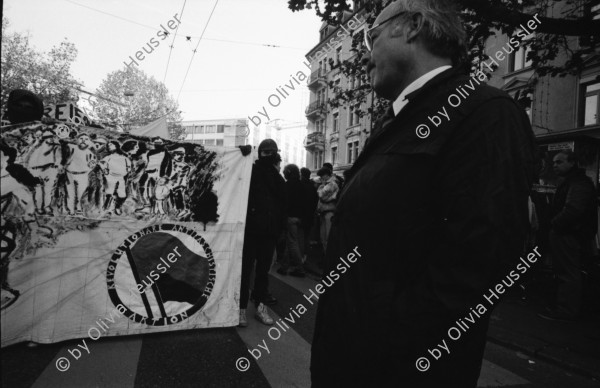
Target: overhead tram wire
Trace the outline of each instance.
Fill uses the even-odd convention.
[[[230,43],[236,44],[249,45],[260,46],[272,48],[284,48],[289,49],[300,50],[306,52],[311,48],[306,48],[286,46],[264,43],[250,42],[222,39],[206,38],[202,38],[205,40],[210,41]],[[123,21],[137,25],[155,31],[157,30],[157,28],[141,23],[107,12],[91,7],[81,4],[71,0],[63,0],[65,1],[103,14],[109,16],[119,19]],[[200,37],[194,36],[184,36],[184,38],[188,37],[190,38],[197,39]]]
[[[163,80],[163,84],[165,84],[169,66],[170,62],[171,55],[174,47],[175,38],[177,37],[178,30],[181,23],[179,23],[174,34],[172,42],[170,46],[170,49],[167,63],[165,73]],[[181,14],[181,18],[183,17],[183,13],[186,5],[187,0],[184,0],[184,3],[182,7]]]
[[[190,57],[190,62],[186,71],[181,87],[179,91],[176,99],[176,103],[178,103],[181,92],[182,91],[190,69],[194,57],[197,51],[197,49],[207,28],[209,24],[213,14],[218,4],[219,0],[216,0],[215,3],[203,30],[198,40],[198,42],[194,50],[193,51],[191,59]]]

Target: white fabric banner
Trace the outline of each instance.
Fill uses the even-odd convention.
[[[38,124],[14,128],[2,133],[2,309],[1,313],[2,347],[23,341],[50,343],[76,338],[123,335],[198,328],[234,326],[238,323],[239,290],[244,229],[251,172],[252,156],[244,157],[238,148],[205,148],[200,145],[139,137],[90,128],[61,130],[48,125]]]

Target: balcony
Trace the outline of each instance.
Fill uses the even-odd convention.
[[[325,72],[323,69],[319,69],[316,71],[312,72],[309,79],[308,84],[309,89],[314,89],[318,87],[319,85],[327,83],[326,82]]]
[[[306,116],[309,120],[313,120],[318,117],[323,117],[326,112],[326,108],[325,110],[326,104],[323,102],[319,102],[317,101],[312,103],[307,107],[305,112]]]
[[[319,132],[315,132],[308,134],[304,141],[304,146],[306,150],[310,152],[313,151],[323,151],[325,148],[325,137],[323,133]]]

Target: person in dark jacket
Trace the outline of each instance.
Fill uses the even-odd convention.
[[[303,258],[303,262],[306,261],[307,255],[309,250],[311,230],[314,224],[316,214],[316,210],[319,199],[315,185],[310,178],[311,172],[309,169],[304,167],[300,169],[301,177],[300,181],[302,185],[303,191],[305,208],[302,217],[302,226],[304,239],[301,243],[301,250]]]
[[[566,150],[557,153],[553,159],[553,165],[555,173],[564,180],[558,187],[553,200],[551,226],[549,240],[554,269],[558,275],[559,285],[557,296],[556,307],[538,315],[543,318],[552,320],[571,321],[576,320],[580,312],[582,296],[582,281],[581,268],[586,244],[592,240],[597,232],[597,200],[595,194],[596,190],[592,181],[578,165],[576,154],[572,151]]]
[[[276,240],[283,229],[285,224],[285,183],[278,171],[277,166],[281,161],[276,142],[270,139],[266,139],[261,142],[258,148],[259,157],[253,166],[249,193],[242,263],[242,273],[240,299],[240,326],[247,326],[246,310],[249,298],[249,289],[250,277],[255,261],[256,263],[253,297],[256,305],[256,318],[265,325],[270,325],[274,323],[267,310],[265,303],[269,295],[268,290],[268,274],[271,264],[275,248]]]
[[[283,260],[280,268],[276,271],[283,275],[290,275],[298,277],[305,277],[306,275],[302,265],[302,255],[300,245],[304,239],[302,225],[302,219],[306,206],[304,202],[306,198],[303,192],[303,187],[300,181],[300,173],[298,167],[294,164],[288,164],[283,171],[286,182],[285,186],[286,190],[286,217],[287,221],[286,228],[286,242]]]
[[[526,113],[507,93],[485,85],[485,73],[471,79],[463,65],[466,52],[466,37],[455,2],[443,0],[399,0],[387,6],[365,32],[365,44],[368,50],[362,60],[376,94],[392,102],[381,128],[373,134],[352,167],[344,187],[338,197],[326,250],[324,277],[306,296],[306,304],[318,303],[311,355],[312,387],[476,387],[481,367],[490,312],[498,301],[489,291],[516,269],[529,226],[528,199],[534,176],[535,139]],[[459,319],[469,326],[461,331],[457,325]]]

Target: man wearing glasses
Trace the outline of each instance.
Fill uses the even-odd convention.
[[[528,195],[533,178],[534,138],[527,115],[506,93],[472,80],[466,70],[466,36],[460,19],[450,0],[399,0],[386,7],[365,34],[366,53],[362,60],[376,93],[392,103],[378,130],[373,133],[351,170],[344,188],[339,195],[327,246],[325,275],[337,279],[319,298],[312,350],[311,369],[313,387],[344,386],[411,387],[476,387],[482,360],[489,317],[495,298],[489,303],[490,290],[516,268],[528,228]],[[363,256],[346,270],[342,261],[356,246]],[[448,97],[466,85],[473,85],[459,105]],[[419,127],[428,123],[430,131],[425,137]]]

